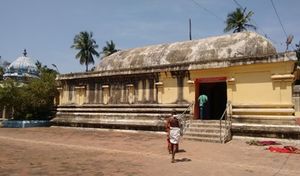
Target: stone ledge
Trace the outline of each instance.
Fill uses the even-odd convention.
[[[300,127],[300,118],[296,118],[296,125],[299,125]]]
[[[291,116],[285,115],[287,116],[281,115],[232,115],[232,118],[235,119],[256,119],[260,120],[258,119],[269,120],[295,120],[295,116]]]
[[[276,138],[295,139],[300,139],[300,126],[294,125],[270,125],[256,124],[234,123],[233,122],[231,131],[234,137],[235,136],[239,136],[258,137],[267,137]]]

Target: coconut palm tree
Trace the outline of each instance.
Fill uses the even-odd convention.
[[[241,8],[237,8],[236,10],[232,12],[227,15],[226,26],[226,27],[224,30],[224,32],[227,32],[233,30],[233,33],[240,32],[247,30],[247,28],[251,28],[255,30],[256,30],[256,26],[253,25],[248,23],[249,22],[251,17],[254,13],[251,11],[250,11],[246,13],[246,8],[242,9]]]
[[[75,58],[79,59],[80,64],[85,64],[86,66],[86,73],[88,70],[88,66],[90,63],[94,64],[94,60],[93,56],[95,55],[95,56],[99,57],[99,53],[95,50],[99,47],[98,46],[93,38],[93,34],[92,32],[82,31],[74,37],[74,41],[72,46],[70,47],[80,51],[76,54]]]
[[[108,56],[118,51],[119,51],[119,50],[115,48],[115,44],[111,39],[109,43],[109,41],[106,41],[106,47],[105,45],[102,49],[102,52],[100,53],[104,54],[104,57]]]

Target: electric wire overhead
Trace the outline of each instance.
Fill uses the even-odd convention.
[[[243,9],[242,5],[241,5],[235,0],[233,0],[237,6],[238,6]]]
[[[279,22],[286,37],[287,39],[288,37],[288,36],[284,27],[282,23],[278,13],[274,4],[273,0],[270,0],[273,8],[275,12]]]
[[[285,50],[288,50],[288,44],[289,46],[292,42],[292,40],[293,36],[291,35],[287,35],[287,33],[283,25],[278,12],[273,1],[274,0],[270,0],[273,8],[277,17],[277,18],[284,33],[287,39],[286,43],[287,45],[287,49]],[[294,46],[292,44],[291,47],[295,50]],[[289,40],[291,41],[288,41]]]
[[[261,30],[261,31],[263,35],[274,43],[278,43],[276,42],[269,37],[264,31],[263,28],[259,27],[255,20],[253,19],[250,21],[249,21],[251,25],[257,26],[255,27],[260,30]],[[241,8],[244,9],[244,8],[240,3],[239,4],[237,0],[233,0],[234,3]]]
[[[225,22],[225,20],[219,16],[215,14],[215,13],[201,5],[200,3],[194,0],[190,0],[192,1],[198,6],[200,7],[207,12],[212,15],[215,16],[215,17],[223,22]]]

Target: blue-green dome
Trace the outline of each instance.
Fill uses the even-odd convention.
[[[35,65],[36,61],[26,56],[26,51],[24,51],[24,56],[22,56],[18,58],[7,67],[4,75],[3,76],[4,78],[11,77],[15,77],[20,78],[24,77],[37,78],[39,77],[39,74],[37,66]]]

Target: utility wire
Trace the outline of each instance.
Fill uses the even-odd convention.
[[[261,30],[261,31],[263,35],[274,43],[278,43],[276,42],[269,37],[264,31],[263,28],[259,27],[255,20],[253,19],[250,21],[249,21],[251,25],[253,25],[257,27],[257,29]],[[237,0],[233,0],[234,3],[241,8],[244,9],[244,8],[240,3],[239,4]]]
[[[284,27],[279,16],[279,15],[273,2],[273,0],[270,0],[273,8],[275,12],[281,26],[284,33],[287,38],[288,36]]]
[[[270,0],[273,8],[275,12],[279,22],[284,33],[288,41],[288,36],[286,31],[282,23],[278,13],[274,4],[273,0]],[[293,45],[292,44],[291,46],[293,49],[294,51],[295,49]],[[287,45],[289,45],[288,43]],[[287,47],[288,49],[288,46]]]
[[[233,0],[237,6],[238,6],[243,9],[243,7],[235,0]]]
[[[215,14],[215,13],[210,10],[206,8],[202,5],[196,1],[194,0],[190,0],[192,1],[198,6],[200,7],[207,12],[212,15],[215,16],[215,17],[223,22],[225,22],[225,20],[219,16]]]

